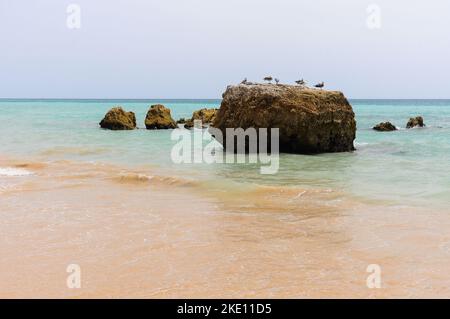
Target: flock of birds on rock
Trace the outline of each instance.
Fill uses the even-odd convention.
[[[274,80],[277,86],[279,84],[280,80],[277,78],[275,78],[275,79],[270,76],[267,77],[265,77],[264,80],[265,81],[269,82],[270,85],[273,80]],[[300,86],[306,86],[306,82],[303,79],[295,81],[296,84]],[[319,84],[314,85],[314,87],[322,89],[325,85],[324,82],[317,83]],[[252,84],[252,83],[247,81],[247,78],[246,78],[240,83],[243,84]]]

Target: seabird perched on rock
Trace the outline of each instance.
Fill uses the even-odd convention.
[[[301,80],[295,81],[295,83],[301,86],[305,85],[306,83],[302,78]]]
[[[279,84],[280,80],[277,78],[274,79],[277,85]]]
[[[247,78],[246,78],[240,83],[243,84],[247,84]]]
[[[314,86],[317,88],[323,88],[324,86],[324,82],[322,82],[317,84]]]
[[[267,76],[269,77],[265,77],[264,80],[264,81],[268,81],[270,84],[273,79],[271,76]]]

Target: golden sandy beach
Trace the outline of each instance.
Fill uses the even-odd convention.
[[[1,157],[0,166],[25,170],[32,175],[0,177],[0,209],[2,221],[0,225],[0,298],[32,297],[57,298],[241,298],[305,298],[450,297],[450,277],[447,272],[450,261],[450,218],[445,211],[410,210],[411,208],[358,201],[335,190],[316,191],[285,187],[259,187],[242,194],[214,191],[194,180],[178,176],[164,176],[145,167],[132,170],[110,165],[63,161],[41,163]],[[366,284],[367,268],[371,264],[380,265],[382,272],[382,289],[369,289]],[[68,289],[66,267],[75,263],[81,267],[81,289]]]

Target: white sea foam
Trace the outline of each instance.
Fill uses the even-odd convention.
[[[27,170],[19,168],[4,167],[0,167],[0,176],[28,176],[33,174],[33,173]]]
[[[370,144],[366,142],[356,142],[354,143],[356,147],[366,146]]]

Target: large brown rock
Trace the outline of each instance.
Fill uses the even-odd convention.
[[[177,125],[173,118],[171,117],[171,113],[169,109],[164,106],[160,104],[152,105],[147,114],[145,121],[145,125],[147,129],[172,129],[177,127]]]
[[[419,116],[418,117],[412,118],[410,118],[407,124],[406,128],[408,129],[416,127],[423,127],[425,126],[424,122],[423,117]]]
[[[121,107],[115,107],[109,110],[103,119],[99,124],[101,128],[113,130],[132,130],[136,128],[136,118],[134,112],[128,112],[124,111]]]
[[[374,130],[382,132],[392,131],[396,131],[397,129],[392,123],[388,122],[383,122],[373,127]]]
[[[349,102],[341,92],[305,88],[300,86],[260,84],[246,85],[229,86],[223,96],[223,100],[212,126],[220,129],[224,137],[224,145],[226,141],[226,128],[279,128],[281,152],[310,154],[315,153],[352,151],[354,147],[354,142],[356,131],[355,115]]]
[[[210,109],[204,108],[194,112],[191,119],[187,121],[186,122],[184,126],[186,128],[191,128],[194,126],[194,122],[195,120],[199,120],[202,122],[202,126],[205,127],[213,123],[214,120],[217,113],[218,109]]]

